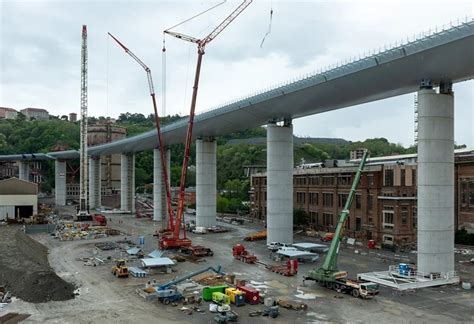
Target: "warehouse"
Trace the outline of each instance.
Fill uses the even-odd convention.
[[[37,214],[37,206],[38,200],[37,195],[38,189],[37,184],[15,178],[11,178],[0,181],[0,221],[6,221],[7,219],[14,220],[14,219],[19,220],[30,217]]]

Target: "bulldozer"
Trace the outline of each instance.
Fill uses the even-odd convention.
[[[116,264],[113,268],[112,266],[112,274],[118,278],[128,278],[129,276],[129,274],[128,267],[124,265],[126,261],[123,259],[118,259],[117,261],[116,259]]]

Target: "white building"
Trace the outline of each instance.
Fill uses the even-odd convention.
[[[18,113],[15,109],[6,107],[0,107],[0,119],[16,119]]]
[[[47,110],[40,108],[24,108],[26,109],[22,109],[20,112],[25,115],[26,119],[29,120],[35,119],[36,120],[49,120],[49,114]]]
[[[15,178],[12,178],[0,181],[0,221],[5,221],[8,219],[15,219],[28,218],[37,214],[38,196],[37,198],[38,189],[37,184]]]

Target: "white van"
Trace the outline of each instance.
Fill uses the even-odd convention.
[[[284,248],[282,247],[288,248],[286,247],[291,247],[291,244],[276,242],[272,242],[267,244],[267,248],[272,251],[277,251],[279,249]]]

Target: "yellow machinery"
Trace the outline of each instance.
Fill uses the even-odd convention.
[[[112,269],[112,274],[116,276],[118,278],[127,278],[129,275],[128,267],[126,266],[125,265],[125,260],[123,259],[118,259],[117,261],[116,259],[116,264]]]
[[[223,293],[219,292],[213,292],[212,295],[212,299],[215,303],[223,305],[223,304],[228,305],[230,304],[230,297],[227,295]]]

